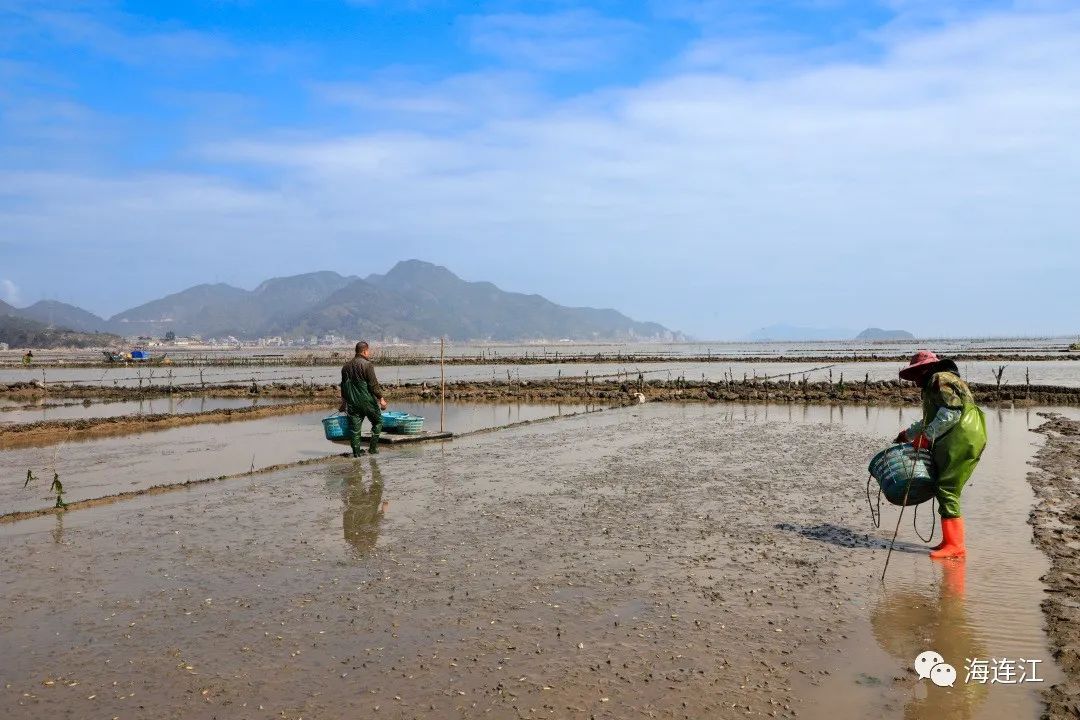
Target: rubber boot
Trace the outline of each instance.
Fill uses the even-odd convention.
[[[942,528],[944,543],[940,548],[929,553],[932,559],[959,558],[966,556],[964,525],[962,516],[954,518],[942,518]]]
[[[377,433],[373,433],[369,442],[368,453],[370,455],[378,454],[379,435]]]
[[[947,544],[943,536],[941,542],[929,549],[932,551],[936,551],[941,549]],[[942,535],[944,535],[944,531],[942,528]]]

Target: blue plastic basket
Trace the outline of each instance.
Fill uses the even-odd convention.
[[[409,415],[401,421],[398,431],[403,434],[419,434],[423,432],[424,417],[419,416]]]
[[[406,419],[410,417],[409,413],[397,411],[382,412],[382,426],[384,431],[393,432],[397,432],[400,428],[402,422]]]
[[[331,441],[344,439],[348,438],[351,432],[351,424],[347,415],[339,414],[323,418],[322,422],[326,439]]]
[[[917,450],[909,443],[894,445],[878,453],[869,463],[869,472],[878,482],[884,495],[892,505],[917,505],[934,497],[937,488],[936,471],[930,451],[925,449]]]

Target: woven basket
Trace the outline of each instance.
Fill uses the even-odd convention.
[[[402,420],[398,428],[397,432],[404,434],[419,434],[423,432],[424,417],[409,415]]]
[[[869,464],[869,472],[877,481],[886,499],[893,505],[918,505],[934,497],[937,488],[936,471],[930,451],[925,449],[916,450],[911,444],[905,443],[892,446],[876,454]]]
[[[323,418],[322,422],[326,439],[331,441],[344,439],[348,437],[351,431],[351,424],[347,415],[339,414]]]
[[[384,431],[391,432],[398,432],[400,428],[402,421],[411,416],[408,413],[396,411],[390,411],[381,413],[382,421],[382,427]]]

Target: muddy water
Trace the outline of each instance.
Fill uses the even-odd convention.
[[[0,451],[0,464],[5,470],[0,490],[0,513],[51,507],[56,497],[48,492],[54,472],[58,473],[66,491],[65,501],[75,501],[159,485],[233,474],[289,462],[341,453],[343,448],[325,440],[320,420],[333,410],[219,424],[195,425],[142,434]],[[443,426],[447,430],[458,433],[589,410],[588,406],[503,404],[450,404],[446,406]],[[438,403],[402,403],[391,408],[424,416],[426,428],[438,430],[440,419]],[[24,489],[27,468],[39,479]]]
[[[114,417],[137,415],[202,413],[215,410],[270,406],[293,402],[289,399],[267,398],[232,398],[194,397],[182,398],[165,397],[133,401],[117,401],[113,402],[91,401],[83,402],[76,398],[34,403],[11,403],[0,406],[0,425],[44,421]]]
[[[971,557],[964,563],[935,564],[916,552],[912,532],[905,528],[884,589],[877,581],[895,513],[886,511],[886,528],[871,529],[863,498],[864,462],[912,413],[879,409],[646,405],[405,450],[355,462],[344,460],[0,527],[0,624],[11,630],[0,636],[0,709],[6,717],[530,717],[781,717],[1038,718],[1037,684],[937,691],[907,671],[915,653],[932,646],[950,660],[968,653],[1042,658],[1041,678],[1056,678],[1040,629],[1038,575],[1046,565],[1023,529],[1030,502],[1024,478],[1035,415],[1013,410],[990,414],[991,447],[964,498]]]
[[[675,379],[682,376],[689,380],[719,381],[729,375],[737,379],[766,376],[784,378],[790,373],[794,379],[826,380],[831,375],[836,382],[842,373],[846,382],[862,381],[868,373],[871,380],[895,380],[902,363],[876,362],[841,363],[825,370],[820,363],[765,362],[761,363],[717,362],[694,363],[674,360],[670,362],[620,363],[571,363],[528,365],[454,365],[445,367],[447,380],[506,380],[508,376],[514,380],[547,379],[619,374],[624,373],[634,378],[642,371],[647,379]],[[140,378],[132,369],[68,368],[46,369],[45,382],[73,382],[92,385],[198,387],[201,381],[212,384],[257,382],[332,383],[341,380],[338,367],[308,367],[264,368],[205,368],[201,377],[198,368],[173,368],[171,378],[156,367],[153,377],[145,370]],[[1025,383],[1027,369],[1031,384],[1080,386],[1080,361],[1017,361],[1010,362],[965,361],[958,364],[962,374],[973,382],[994,383],[994,369],[1004,364],[1003,382],[1016,387]],[[439,368],[436,364],[411,366],[387,366],[379,369],[380,382],[392,384],[402,382],[439,382]],[[0,369],[0,384],[43,379],[41,370]]]
[[[1035,718],[1040,714],[1039,691],[1059,678],[1049,653],[1039,604],[1044,592],[1040,578],[1050,564],[1032,543],[1026,515],[1035,498],[1026,479],[1033,450],[1040,437],[1028,431],[1042,423],[1034,410],[993,410],[987,413],[988,444],[983,460],[962,496],[970,557],[964,562],[930,563],[921,552],[907,552],[921,546],[911,526],[912,514],[908,508],[900,529],[901,551],[893,553],[884,585],[867,575],[869,570],[880,575],[884,560],[875,548],[852,549],[863,555],[868,567],[857,564],[848,572],[855,605],[868,614],[854,625],[834,657],[822,657],[822,667],[831,673],[818,687],[808,687],[809,718],[870,717],[883,707],[889,717],[920,718]],[[1026,667],[1045,683],[967,683],[971,667],[977,678],[978,659],[989,662],[991,658],[1042,661]],[[942,688],[908,674],[916,655],[928,650],[937,651],[960,674],[953,688]],[[911,412],[884,411],[865,413],[855,422],[882,435],[915,418]],[[843,533],[824,530],[809,535],[820,542],[845,542],[851,539]],[[881,529],[890,538],[898,516],[897,508],[887,509]],[[924,537],[931,531],[929,514],[921,511],[918,522]]]

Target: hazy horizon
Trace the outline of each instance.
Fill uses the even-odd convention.
[[[562,305],[609,308],[698,337],[734,340],[776,323],[813,327],[905,329],[924,337],[1069,337],[1079,333],[1080,135],[1080,7],[1060,0],[906,0],[752,3],[699,0],[552,3],[541,0],[336,0],[299,6],[185,0],[171,3],[0,0],[0,298],[19,307],[52,298],[107,316],[197,284],[221,282],[248,289],[271,277],[326,270],[362,277],[387,271],[398,259],[418,258],[513,292],[536,293]]]

